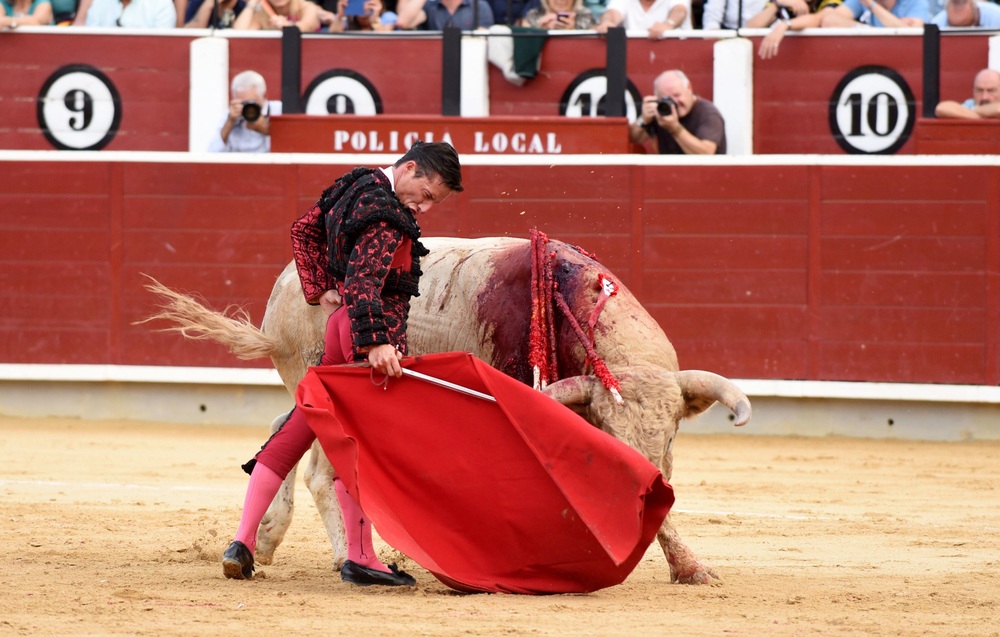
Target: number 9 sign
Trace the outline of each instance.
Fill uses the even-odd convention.
[[[52,145],[61,150],[98,150],[106,146],[113,139],[119,128],[122,112],[122,105],[120,97],[112,82],[96,68],[84,65],[70,65],[59,69],[47,79],[39,94],[37,108],[39,125],[44,135]]]
[[[839,83],[829,101],[829,121],[831,130],[839,146],[849,154],[892,154],[898,151],[910,137],[914,125],[916,113],[914,97],[906,81],[894,69],[878,66],[866,66],[852,70]]]

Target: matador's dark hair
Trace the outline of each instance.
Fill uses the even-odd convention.
[[[461,166],[457,152],[451,145],[445,142],[429,142],[417,141],[410,148],[403,157],[398,160],[395,165],[399,166],[411,160],[417,163],[417,176],[432,175],[438,175],[446,187],[455,192],[461,192],[464,188],[462,184]]]

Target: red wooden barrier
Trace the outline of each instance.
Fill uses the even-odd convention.
[[[978,154],[995,155],[1000,154],[1000,120],[966,120],[932,119],[925,118],[918,120],[916,128],[916,152],[920,154]]]
[[[571,166],[527,158],[512,165],[466,160],[464,191],[421,220],[426,236],[526,235],[532,227],[596,253],[634,291],[675,343],[683,367],[710,369],[731,377],[990,384],[1000,383],[1000,165],[605,165],[598,163]],[[200,293],[214,306],[245,305],[258,322],[274,279],[290,258],[289,225],[333,179],[352,167],[346,164],[69,162],[2,161],[0,245],[0,361],[8,363],[65,363],[235,366],[241,364],[218,346],[190,342],[131,324],[152,312],[151,298],[142,288],[144,272],[175,288]]]

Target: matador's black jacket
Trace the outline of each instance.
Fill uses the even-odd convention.
[[[356,168],[339,179],[325,191],[313,207],[293,223],[291,233],[294,258],[306,301],[315,305],[326,290],[337,289],[341,292],[350,320],[355,360],[366,357],[358,350],[381,344],[391,344],[406,352],[406,326],[411,296],[418,296],[419,260],[428,252],[420,242],[420,229],[412,212],[401,204],[393,192],[389,178],[380,169]]]

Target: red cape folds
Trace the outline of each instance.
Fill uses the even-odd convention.
[[[402,366],[496,397],[496,404],[411,377],[390,378],[386,387],[373,385],[370,367],[337,366],[311,368],[297,389],[297,402],[341,479],[372,521],[381,537],[449,586],[458,590],[536,594],[589,592],[621,583],[639,562],[674,502],[673,492],[656,467],[629,446],[595,428],[563,405],[498,371],[468,353],[455,352],[403,359]]]

